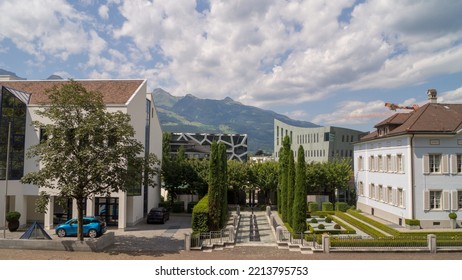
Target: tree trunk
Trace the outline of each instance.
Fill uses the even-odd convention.
[[[77,236],[77,240],[82,241],[84,241],[83,228],[83,212],[84,202],[84,198],[81,198],[77,199],[78,220],[78,227]]]

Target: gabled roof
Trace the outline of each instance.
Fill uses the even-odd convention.
[[[126,104],[134,94],[145,81],[146,80],[74,80],[80,83],[89,91],[97,91],[101,93],[106,104]],[[4,86],[10,89],[31,94],[29,104],[45,104],[50,103],[45,92],[55,86],[60,86],[69,82],[64,80],[60,81],[56,80],[51,81],[49,80],[34,81],[28,80],[22,80],[20,81],[17,80],[13,81],[0,81],[0,86]]]
[[[462,129],[462,104],[449,104],[429,103],[410,113],[398,113],[377,124],[376,128],[386,127],[388,126],[390,130],[384,135],[379,136],[379,132],[375,131],[361,138],[360,141],[364,141],[393,136],[407,134],[455,134]]]

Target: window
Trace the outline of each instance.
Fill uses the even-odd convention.
[[[397,172],[399,173],[403,173],[404,169],[403,168],[403,158],[402,154],[398,154],[397,157],[397,163],[396,161],[397,168]]]
[[[387,202],[391,204],[392,202],[393,204],[392,191],[392,187],[388,186],[390,187],[387,187]]]
[[[378,171],[383,171],[383,159],[381,155],[379,155],[378,158]]]
[[[462,155],[460,154],[458,154],[457,157],[456,161],[457,173],[462,173]],[[459,208],[461,208],[460,206]]]
[[[363,182],[361,181],[358,183],[359,195],[363,196],[361,195],[365,195],[364,194]]]
[[[441,209],[441,198],[442,192],[440,191],[430,191],[430,209]]]
[[[457,191],[458,209],[462,209],[462,191]]]
[[[371,183],[369,186],[369,197],[373,199],[375,199],[375,188],[374,184]]]
[[[429,172],[432,173],[440,173],[441,171],[441,154],[430,154],[429,157]]]
[[[398,189],[397,194],[398,206],[402,206],[400,207],[404,206],[403,199],[404,201],[403,197],[404,199],[403,193],[403,189],[399,188]]]
[[[382,201],[384,200],[383,186],[381,185],[379,185],[379,200]]]
[[[386,170],[387,172],[391,172],[393,171],[392,168],[392,162],[391,155],[387,155],[386,158],[387,169]]]
[[[364,157],[360,156],[358,158],[358,170],[364,170],[364,165],[363,158]]]

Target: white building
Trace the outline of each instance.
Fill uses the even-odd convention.
[[[25,154],[29,147],[38,143],[40,139],[40,131],[30,124],[35,120],[40,120],[35,111],[46,105],[48,101],[44,93],[47,89],[67,83],[67,81],[0,81],[0,217],[4,217],[5,207],[10,211],[15,210],[21,213],[20,221],[21,225],[35,221],[43,222],[46,228],[51,228],[58,220],[63,221],[68,218],[77,216],[77,209],[74,201],[68,201],[67,207],[61,207],[56,202],[52,192],[47,214],[35,213],[35,202],[41,190],[37,186],[22,184],[19,180],[25,174],[34,171],[38,168],[33,159],[28,159]],[[78,80],[87,90],[101,92],[108,111],[121,111],[130,115],[131,123],[135,131],[135,138],[144,144],[145,152],[155,153],[161,160],[162,148],[162,133],[152,95],[147,93],[146,80]],[[109,197],[94,197],[86,202],[85,216],[99,216],[108,222],[121,228],[138,223],[151,208],[157,206],[160,200],[160,177],[158,187],[144,186],[139,186],[139,193],[129,194],[122,192],[114,193]],[[8,187],[6,180],[6,158],[8,127],[8,122],[12,122],[12,128]],[[14,110],[14,117],[9,117],[5,112]],[[4,226],[4,222],[1,218],[0,227]]]
[[[405,219],[416,219],[420,220],[422,228],[437,228],[450,227],[449,212],[457,212],[459,223],[462,216],[462,177],[461,166],[462,144],[462,104],[438,104],[436,97],[436,90],[428,90],[429,103],[409,112],[397,113],[376,125],[377,130],[361,138],[359,142],[354,145],[354,172],[358,198],[356,208],[399,225],[404,225]]]
[[[353,158],[353,143],[359,140],[359,136],[366,134],[360,131],[345,128],[329,126],[321,127],[313,127],[309,128],[294,126],[285,123],[276,119],[274,121],[274,151],[275,159],[279,160],[279,151],[282,146],[283,139],[287,134],[291,139],[291,149],[294,151],[295,161],[297,156],[297,152],[300,145],[303,146],[305,153],[305,162],[325,162],[337,158]]]

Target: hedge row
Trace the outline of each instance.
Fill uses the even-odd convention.
[[[386,235],[381,232],[358,220],[342,212],[336,212],[336,215],[341,219],[347,222],[360,230],[374,238],[386,237]]]
[[[345,223],[338,219],[334,216],[328,215],[328,217],[331,217],[334,222],[339,225],[346,230],[341,231],[343,232],[341,233],[348,234],[356,234],[356,230],[355,230]]]
[[[404,247],[427,247],[427,242],[426,238],[422,238],[418,239],[416,238],[412,239],[406,238],[400,238],[396,239],[392,237],[390,238],[368,239],[340,238],[330,237],[330,243],[332,247]]]
[[[330,202],[322,202],[322,211],[331,211],[335,210],[333,208],[333,204]]]
[[[393,236],[397,236],[401,234],[400,233],[398,230],[393,229],[388,226],[364,215],[354,210],[348,210],[347,213],[381,230]]]
[[[201,232],[205,232],[209,231],[208,222],[208,197],[206,194],[194,207],[192,213],[192,229],[194,233]]]
[[[350,207],[346,202],[336,202],[335,205],[335,210],[338,211],[342,212],[346,212]]]

